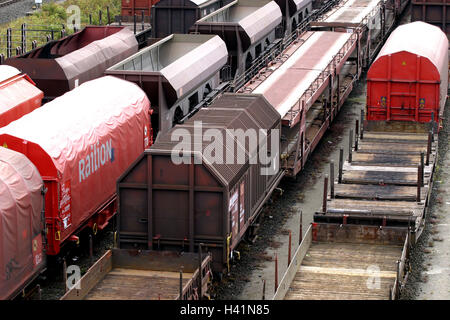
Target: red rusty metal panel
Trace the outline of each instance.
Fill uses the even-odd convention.
[[[43,97],[43,92],[35,87],[35,84],[27,75],[23,74],[15,68],[5,65],[0,65],[0,127],[5,126],[11,122],[16,120],[28,113],[41,106],[41,102]]]
[[[427,122],[431,121],[431,113],[434,112],[436,122],[442,116],[447,96],[448,72],[448,40],[443,32],[436,27],[422,22],[414,22],[397,28],[388,39],[368,72],[367,79],[368,86],[367,93],[367,120],[397,120]]]
[[[412,0],[411,21],[423,21],[434,25],[442,29],[446,33],[448,38],[450,38],[450,1],[446,0]]]
[[[143,11],[144,12],[144,16],[150,16],[151,12],[151,7],[155,4],[159,2],[159,0],[122,0],[121,15],[124,16],[128,16],[133,17],[134,15],[141,16]]]
[[[212,163],[198,152],[197,148],[203,152],[210,142],[202,140],[206,129],[217,129],[224,138],[219,144],[223,150],[224,162],[230,149],[226,142],[230,130],[263,129],[280,129],[280,116],[261,95],[245,95],[225,94],[207,108],[200,110],[184,124],[177,126],[167,133],[160,135],[157,142],[125,172],[118,181],[119,213],[119,244],[121,248],[131,248],[136,247],[144,249],[181,250],[190,251],[200,243],[204,243],[213,254],[214,267],[215,271],[221,271],[226,260],[227,238],[232,234],[229,249],[233,250],[259,211],[262,205],[283,176],[281,170],[267,176],[260,173],[261,165],[249,163],[249,158],[254,155],[264,142],[254,145],[247,141],[238,145],[231,163]],[[180,141],[172,138],[175,131],[191,138],[191,142],[184,141],[183,147],[187,158],[191,160],[191,164],[187,163],[175,164],[172,159],[172,151],[179,146]],[[238,151],[245,151],[245,163],[236,163]],[[193,123],[202,121],[203,129],[197,133]],[[193,157],[200,159],[200,163],[194,163]]]
[[[5,127],[0,130],[0,144],[25,154],[37,167],[49,190],[46,195],[46,218],[49,225],[48,239],[49,245],[48,254],[57,254],[62,243],[88,221],[100,208],[115,198],[115,184],[118,177],[149,145],[149,101],[144,92],[135,85],[114,77],[104,77],[86,83]]]
[[[42,193],[43,181],[36,167],[23,155],[15,151],[0,147],[0,267],[0,300],[12,298],[41,271],[45,264],[45,256],[42,249],[43,218],[41,214],[43,209],[43,197]]]
[[[138,44],[133,32],[123,27],[105,26],[89,26],[78,32],[56,41],[52,41],[23,55],[7,59],[5,63],[27,73],[44,93],[46,101],[59,96],[85,82],[102,76],[106,69],[138,51]]]

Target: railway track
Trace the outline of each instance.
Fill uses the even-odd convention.
[[[5,7],[14,3],[22,1],[23,0],[8,0],[2,1],[0,0],[0,8]]]

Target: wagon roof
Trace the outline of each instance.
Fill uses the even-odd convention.
[[[448,47],[448,39],[445,34],[440,28],[421,21],[417,21],[412,23],[400,26],[394,30],[382,48],[375,61],[381,57],[399,52],[404,51],[427,58],[433,63],[438,70],[441,70],[441,66],[446,64],[448,55],[447,51]]]
[[[248,140],[243,144],[232,134],[232,130],[241,130],[253,129],[258,133],[260,129],[270,130],[277,127],[280,121],[280,116],[262,95],[225,94],[210,106],[202,109],[184,124],[176,126],[166,133],[158,137],[156,143],[145,152],[152,154],[167,154],[182,148],[186,155],[193,155],[202,159],[203,164],[210,168],[225,184],[232,185],[242,170],[248,166],[249,159],[257,154],[258,142],[251,144]],[[218,143],[217,150],[223,151],[223,163],[210,162],[204,154],[211,141],[204,141],[204,134],[207,129],[217,129],[223,139],[216,140],[216,135],[213,141]],[[227,153],[236,146],[232,163],[226,159]],[[245,161],[241,163],[236,159],[240,151],[245,153]],[[190,141],[182,140],[184,144],[180,145],[179,134],[190,136]],[[194,123],[202,121],[202,130],[197,132]],[[234,144],[230,145],[227,139],[231,139]]]
[[[135,84],[110,76],[108,76],[87,82],[75,89],[54,100],[0,129],[0,135],[5,134],[34,143],[40,146],[43,150],[52,160],[57,170],[62,173],[76,161],[78,153],[96,143],[100,137],[111,135],[117,127],[126,122],[149,105],[148,99],[143,91]]]
[[[349,0],[327,17],[324,21],[327,22],[353,23],[359,24],[364,22],[364,19],[383,1],[379,0]]]
[[[6,65],[0,65],[0,83],[13,77],[20,74],[21,72],[16,68]]]
[[[258,41],[282,22],[282,14],[279,6],[273,1],[261,0],[263,1],[249,0],[236,0],[229,4],[197,21],[196,24],[200,25],[204,23],[211,23],[215,25],[237,25],[243,30],[248,38],[249,43],[252,44]],[[244,44],[245,48],[250,45]]]
[[[221,69],[227,61],[228,53],[225,43],[220,37],[212,35],[194,35],[188,34],[184,35],[172,34],[111,67],[107,71],[107,73],[136,72],[143,74],[156,74],[164,76],[166,80],[170,83],[178,98],[189,92],[209,78]]]

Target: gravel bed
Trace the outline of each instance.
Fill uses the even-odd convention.
[[[35,2],[34,0],[23,0],[12,4],[5,7],[0,8],[0,24],[2,24],[10,22],[18,18],[25,16],[27,12],[32,11],[33,11],[32,8]],[[51,2],[51,0],[43,0],[43,3]]]

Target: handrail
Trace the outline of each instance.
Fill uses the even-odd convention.
[[[295,253],[292,260],[284,274],[282,279],[273,297],[273,300],[282,300],[285,296],[289,289],[290,285],[295,277],[296,274],[311,244],[312,240],[312,224],[310,224],[306,233]]]

